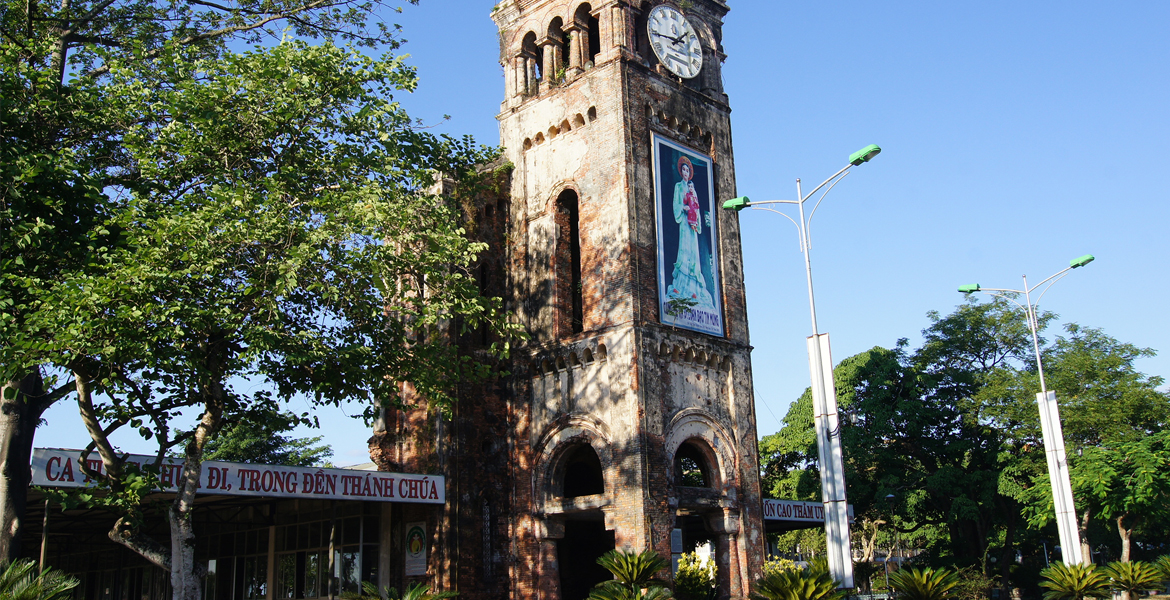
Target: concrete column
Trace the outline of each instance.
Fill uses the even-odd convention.
[[[590,34],[587,23],[583,24],[579,24],[579,38],[580,60],[583,68],[590,59],[589,55],[590,43]]]
[[[543,63],[541,66],[541,89],[546,90],[550,87],[554,79],[555,69],[555,53],[554,48],[555,44],[552,44],[547,38],[541,44],[543,51],[542,55]]]
[[[525,94],[530,95],[538,93],[538,81],[536,75],[536,59],[535,55],[528,55],[525,59]]]
[[[526,95],[528,89],[526,68],[527,64],[525,57],[521,54],[514,57],[511,62],[512,79],[513,87],[513,97],[522,97]]]
[[[564,29],[570,40],[569,47],[568,65],[566,72],[566,77],[574,77],[583,72],[583,62],[584,50],[582,47],[582,42],[587,32],[573,21]]]
[[[553,38],[547,38],[540,43],[543,49],[543,55],[542,76],[541,80],[542,88],[546,90],[557,84],[557,73],[560,69],[562,64],[561,51],[559,41]]]

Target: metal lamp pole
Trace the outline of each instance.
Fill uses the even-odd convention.
[[[797,200],[776,200],[752,202],[745,196],[726,201],[723,205],[724,210],[740,211],[746,208],[756,208],[780,214],[794,223],[798,228],[800,244],[805,263],[811,321],[813,334],[808,340],[814,409],[814,417],[820,466],[828,562],[831,575],[844,588],[854,588],[854,578],[848,524],[847,504],[842,455],[839,433],[840,427],[834,388],[828,334],[818,333],[811,267],[809,226],[816,209],[825,196],[853,167],[869,161],[882,150],[876,145],[870,145],[850,155],[849,164],[824,181],[806,195],[802,193],[801,180],[797,179]],[[799,210],[799,222],[785,213],[764,206],[771,204],[796,204]],[[813,210],[806,216],[803,203],[825,187]]]
[[[1085,563],[1088,557],[1083,556],[1077,523],[1061,423],[1055,392],[1047,390],[1038,340],[1037,306],[1039,301],[1052,285],[1073,269],[1085,266],[1094,260],[1093,255],[1086,255],[1070,261],[1070,266],[1049,277],[1033,286],[1029,287],[1026,275],[1023,276],[1024,290],[984,288],[977,284],[960,286],[959,291],[965,294],[980,292],[1007,299],[1025,310],[1032,337],[1041,390],[1037,397],[1043,439],[1063,557],[1066,564],[1076,564]],[[1030,301],[1030,294],[1045,283],[1049,284],[1039,296],[1035,305]],[[1025,294],[1026,304],[1021,306],[1009,293]]]

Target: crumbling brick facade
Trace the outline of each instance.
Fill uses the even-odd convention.
[[[691,0],[680,7],[702,40],[703,68],[696,78],[679,79],[658,63],[646,33],[646,14],[661,1],[503,0],[491,13],[499,28],[506,92],[499,117],[502,143],[512,167],[498,194],[475,205],[476,236],[490,245],[479,271],[485,292],[503,297],[531,338],[514,352],[505,378],[464,389],[451,420],[425,415],[391,415],[371,442],[371,454],[381,468],[431,468],[447,477],[449,503],[443,508],[413,508],[399,519],[427,520],[433,533],[428,577],[436,587],[460,591],[460,598],[528,598],[578,600],[600,576],[593,561],[605,549],[652,550],[670,557],[672,531],[680,530],[685,544],[708,540],[716,549],[721,597],[746,598],[749,582],[758,574],[764,549],[750,356],[737,215],[712,209],[720,232],[718,252],[724,335],[718,336],[662,325],[657,275],[658,251],[651,133],[711,157],[715,199],[734,197],[735,187],[728,100],[721,90],[721,24],[728,7],[720,0]],[[683,465],[693,465],[697,479],[683,486]],[[460,340],[471,351],[486,340]]]

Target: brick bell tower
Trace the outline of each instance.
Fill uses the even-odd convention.
[[[511,488],[508,524],[511,597],[578,600],[609,574],[595,564],[596,557],[614,547],[671,556],[709,542],[715,551],[720,597],[746,598],[750,579],[758,574],[765,544],[761,516],[756,425],[738,222],[735,213],[720,210],[720,200],[736,196],[728,99],[721,86],[721,26],[728,7],[722,0],[594,0],[504,0],[491,12],[499,30],[506,93],[499,116],[501,137],[512,170],[507,213],[507,271],[512,307],[532,337],[518,352],[509,389]]]
[[[513,352],[507,378],[464,387],[449,419],[421,409],[386,413],[370,439],[371,456],[381,469],[443,474],[447,485],[445,506],[386,505],[382,528],[390,543],[380,555],[379,582],[401,588],[410,581],[427,581],[433,588],[458,591],[462,600],[499,599],[582,600],[596,583],[612,577],[595,560],[610,549],[653,550],[667,558],[709,543],[717,561],[720,598],[745,598],[760,569],[764,548],[750,356],[737,215],[720,209],[720,200],[736,196],[728,101],[721,84],[721,23],[729,7],[721,0],[595,0],[502,0],[491,13],[499,31],[506,94],[498,118],[509,169],[499,168],[499,193],[477,199],[469,232],[490,246],[475,270],[485,294],[503,297],[531,337]],[[406,527],[425,524],[428,539],[425,571],[404,565]],[[490,341],[472,336],[457,341],[471,352]]]

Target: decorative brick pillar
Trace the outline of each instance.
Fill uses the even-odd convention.
[[[560,572],[557,549],[557,542],[564,538],[564,522],[550,517],[546,517],[538,522],[537,534],[540,546],[540,556],[538,594],[540,600],[560,600],[561,596],[560,583]]]
[[[713,534],[717,564],[717,581],[720,600],[731,598],[746,597],[748,591],[743,580],[739,543],[740,524],[738,511],[725,509],[720,513],[713,513],[707,516],[707,523]]]

